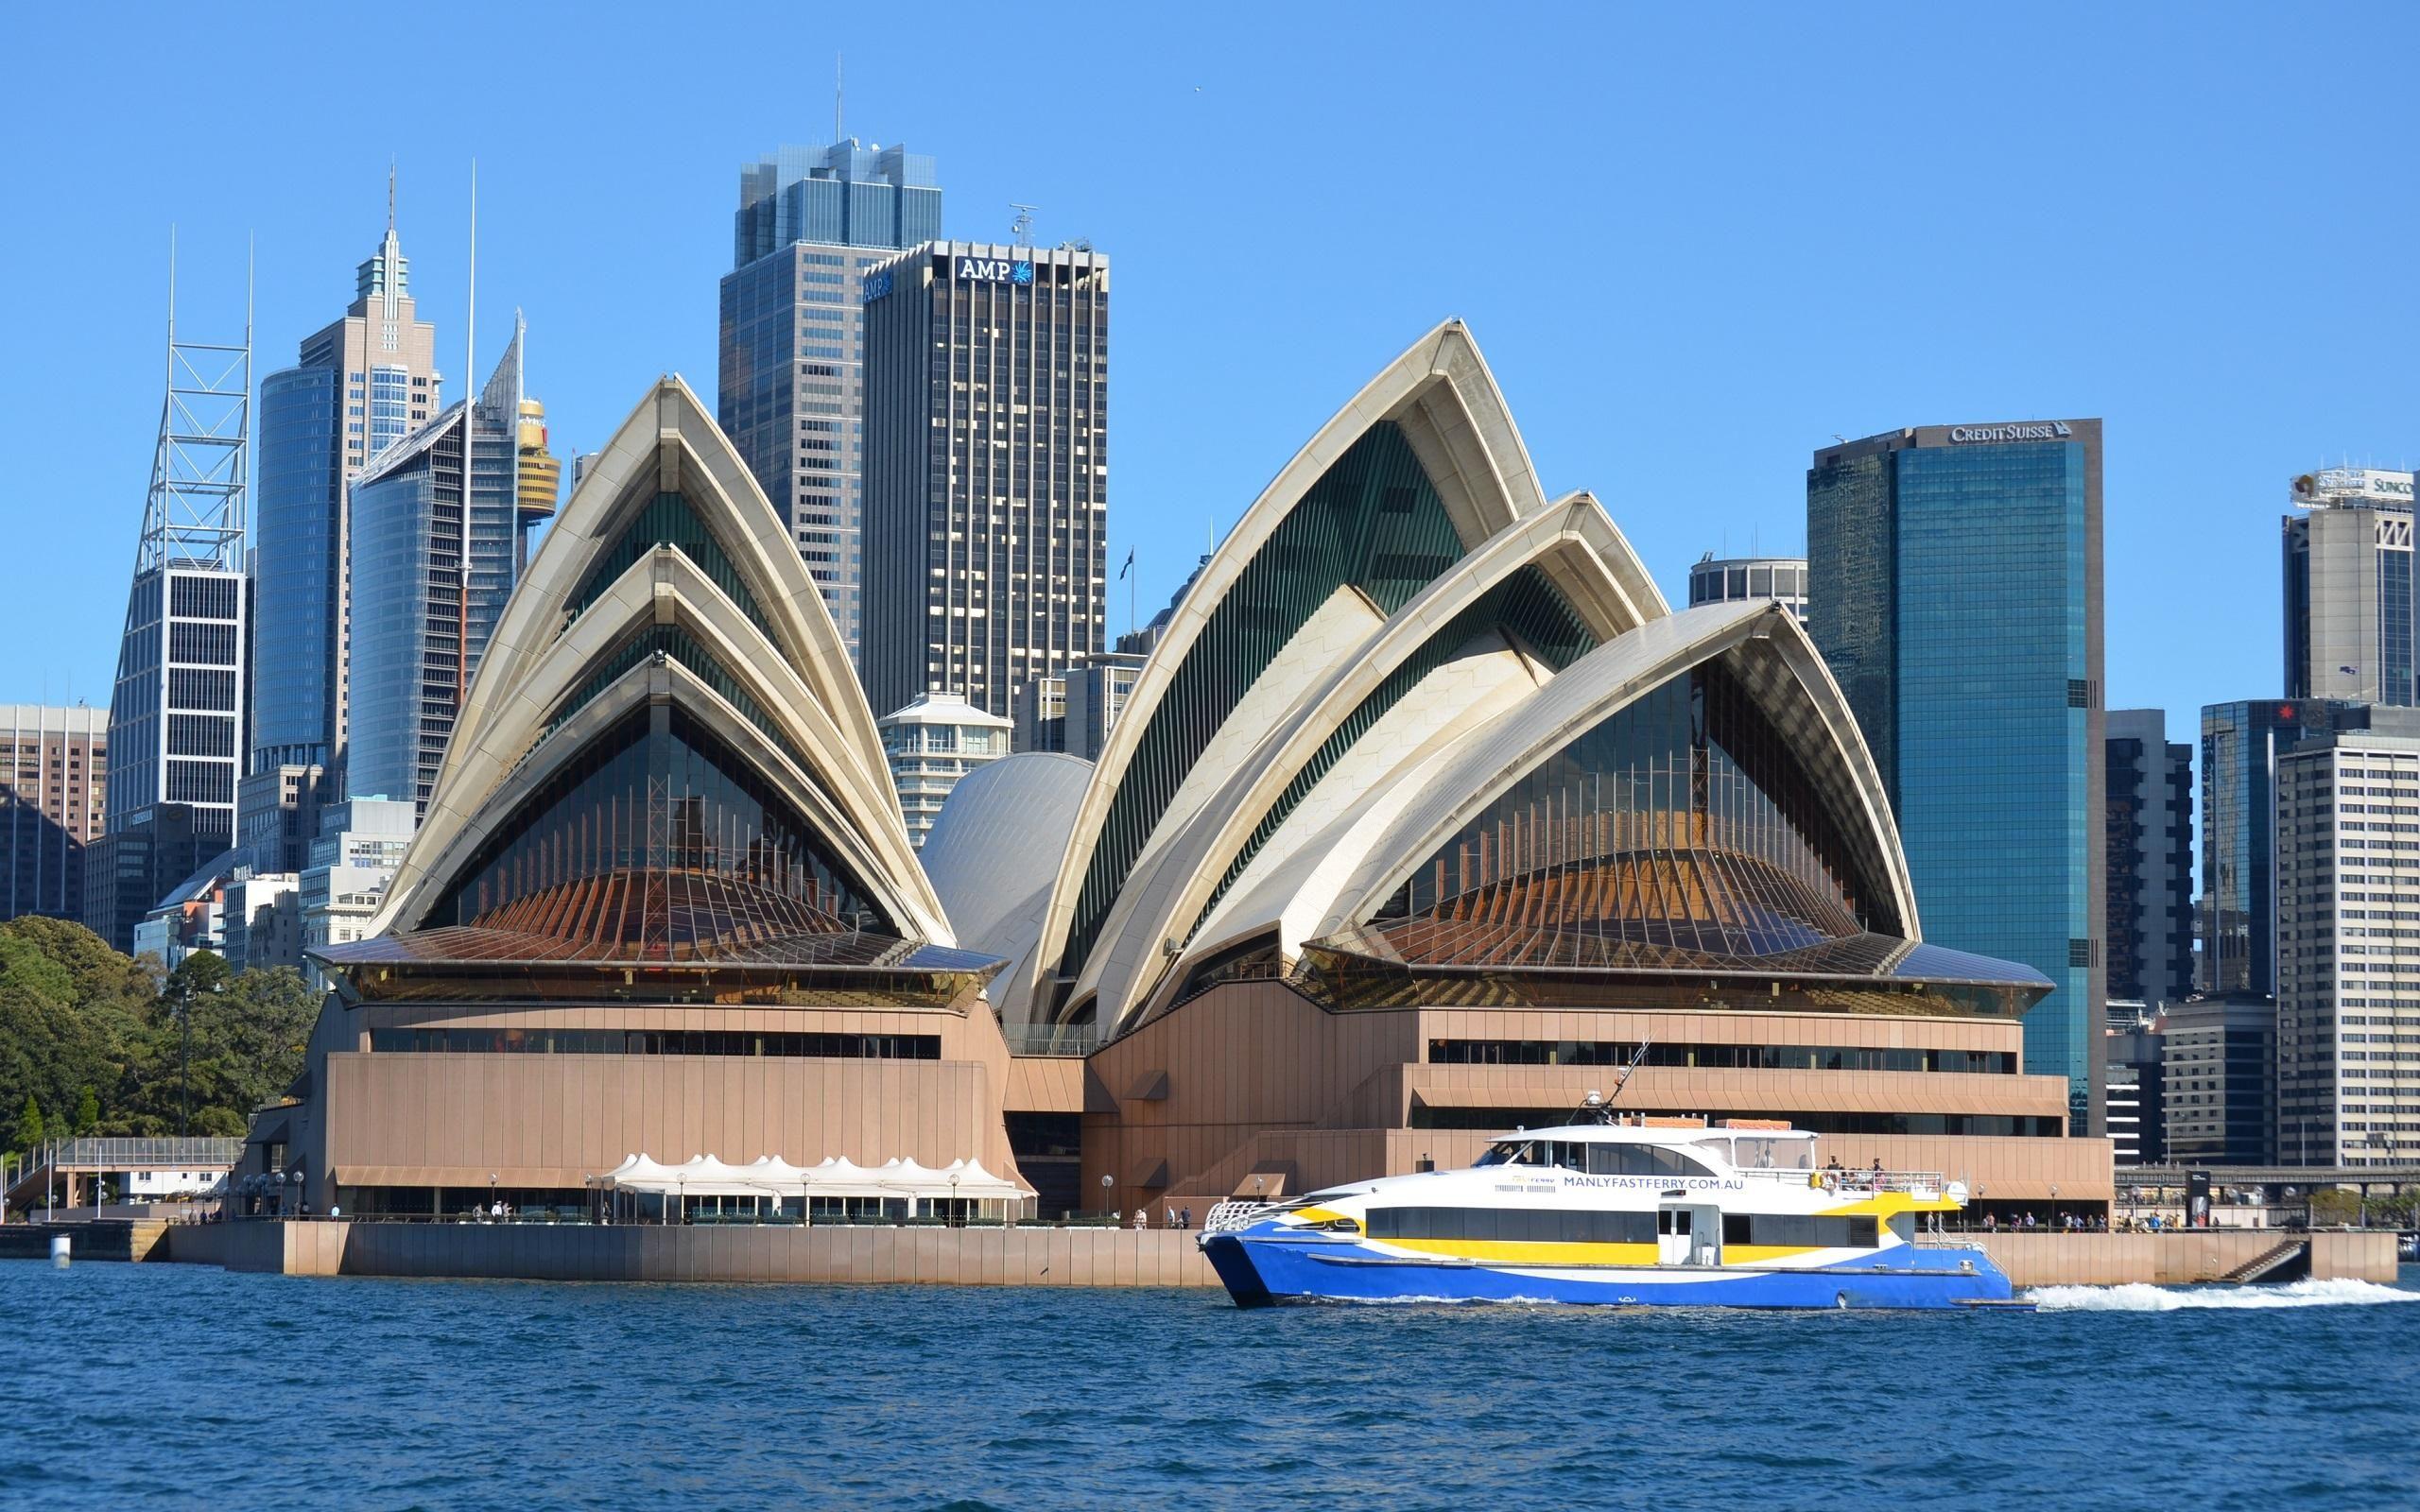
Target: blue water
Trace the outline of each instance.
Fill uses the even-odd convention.
[[[2247,1292],[2054,1289],[2038,1315],[1804,1314],[1378,1307],[1236,1312],[1217,1293],[635,1287],[260,1278],[193,1266],[0,1262],[0,1506],[674,1507],[817,1503],[876,1506],[1757,1507],[2375,1508],[2420,1505],[2420,1269],[2395,1290],[2341,1282]]]

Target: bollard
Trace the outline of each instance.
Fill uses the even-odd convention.
[[[64,1269],[70,1265],[71,1246],[71,1237],[64,1234],[57,1234],[50,1237],[50,1252],[52,1263],[56,1268]]]

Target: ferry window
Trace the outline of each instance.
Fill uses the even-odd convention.
[[[1506,1164],[1523,1164],[1533,1165],[1541,1163],[1533,1141],[1505,1141],[1496,1143],[1475,1163],[1478,1166],[1487,1166]]]
[[[1620,1175],[1622,1146],[1612,1144],[1597,1143],[1588,1146],[1588,1171],[1595,1175]]]
[[[1877,1223],[1876,1218],[1871,1216],[1858,1216],[1848,1219],[1848,1243],[1851,1246],[1875,1247],[1877,1244]]]
[[[1586,1171],[1586,1145],[1574,1142],[1550,1142],[1547,1147],[1549,1163],[1564,1168],[1575,1171]]]
[[[1773,1161],[1773,1147],[1771,1140],[1737,1140],[1734,1145],[1734,1163],[1743,1169],[1772,1169]]]

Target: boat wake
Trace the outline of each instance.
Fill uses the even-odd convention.
[[[2357,1280],[2334,1279],[2299,1281],[2274,1286],[2170,1288],[2139,1283],[2106,1286],[2058,1285],[2029,1289],[2020,1295],[2045,1311],[2162,1312],[2201,1309],[2258,1309],[2420,1302],[2420,1293]]]

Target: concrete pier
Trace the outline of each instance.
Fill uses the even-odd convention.
[[[251,1221],[169,1229],[167,1259],[289,1275],[482,1278],[569,1280],[1110,1287],[1215,1286],[1217,1279],[1187,1231],[1165,1229],[703,1227],[681,1228]],[[2271,1230],[2201,1230],[2145,1234],[2006,1234],[1971,1236],[2021,1287],[2056,1284],[2186,1283],[2218,1280],[2286,1242],[2309,1242],[2311,1277],[2393,1282],[2397,1273],[2394,1234],[2384,1231],[2330,1231],[2296,1236]]]
[[[230,1269],[294,1275],[482,1278],[572,1280],[1133,1287],[1213,1286],[1216,1277],[1188,1231],[1043,1228],[735,1227],[635,1227],[253,1221],[179,1228],[172,1241],[173,1259],[222,1264]]]

